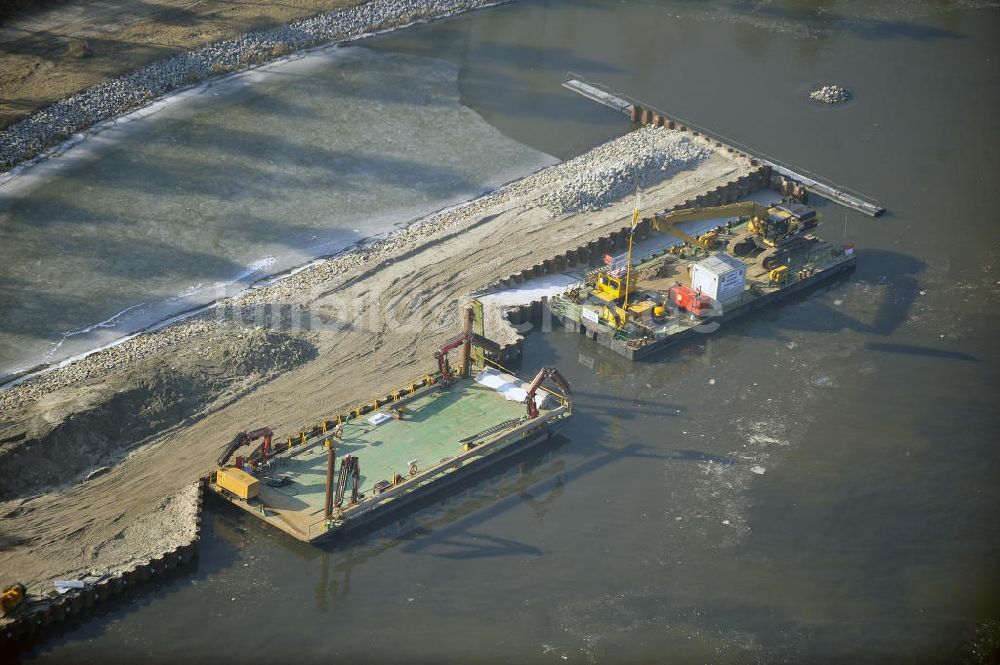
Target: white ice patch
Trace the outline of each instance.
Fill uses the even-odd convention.
[[[389,415],[382,413],[377,413],[372,416],[368,418],[368,422],[374,425],[379,425],[392,419]]]
[[[525,305],[539,300],[543,297],[550,297],[564,293],[571,286],[579,283],[579,278],[564,274],[549,274],[528,281],[521,285],[480,296],[479,300],[486,304],[495,304],[501,306]]]
[[[505,399],[522,403],[526,401],[527,395],[526,384],[512,375],[500,372],[491,368],[487,368],[474,378],[476,382],[501,394]],[[536,393],[534,400],[537,408],[543,409],[547,401],[547,393],[541,391]]]

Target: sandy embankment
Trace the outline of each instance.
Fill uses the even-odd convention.
[[[598,211],[558,216],[552,209],[573,209],[573,192],[605,191],[608,197],[622,194],[621,180],[635,180],[636,169],[664,176],[655,157],[691,140],[688,134],[645,128],[452,210],[435,215],[355,252],[329,259],[266,288],[254,290],[205,315],[135,339],[0,393],[0,490],[2,523],[0,571],[34,585],[56,577],[118,565],[130,549],[110,546],[128,528],[148,535],[146,545],[167,548],[177,533],[142,527],[156,518],[161,502],[210,470],[220,447],[239,429],[269,425],[281,436],[294,433],[326,416],[409,382],[432,366],[434,348],[456,333],[457,305],[495,280],[623,227],[634,202],[630,195]],[[643,210],[664,209],[752,171],[750,163],[705,149],[705,156],[643,192]],[[306,324],[285,329],[262,329],[260,324],[282,317]],[[91,480],[82,480],[94,467],[111,467]],[[577,207],[594,205],[590,197],[582,196]],[[488,330],[494,338],[512,332]]]

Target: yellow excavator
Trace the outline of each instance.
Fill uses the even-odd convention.
[[[682,209],[655,216],[651,223],[651,229],[676,236],[689,245],[706,249],[714,247],[718,240],[718,232],[713,230],[696,237],[686,233],[677,227],[678,223],[728,217],[748,218],[745,231],[733,241],[731,249],[734,253],[743,254],[763,250],[756,259],[766,269],[771,270],[781,264],[783,257],[780,250],[803,231],[817,225],[819,220],[815,210],[803,205],[789,202],[766,207],[754,202],[741,202],[725,205]]]
[[[772,281],[783,280],[784,276],[774,272],[787,263],[794,247],[804,241],[803,232],[816,226],[819,222],[819,218],[815,210],[805,205],[790,202],[776,205],[768,208],[768,216],[761,218],[753,218],[748,223],[745,232],[733,240],[732,247],[734,253],[747,254],[761,250],[756,256],[756,263],[771,274]]]
[[[814,227],[820,222],[815,210],[807,206],[796,203],[783,203],[768,208],[765,216],[751,218],[746,229],[754,238],[759,246],[774,248],[782,245],[790,238],[807,229]]]
[[[750,217],[750,223],[762,219],[767,219],[770,210],[761,205],[753,202],[743,202],[717,206],[685,208],[662,214],[655,215],[651,222],[651,230],[673,235],[691,246],[707,249],[714,247],[718,240],[718,232],[713,230],[696,237],[681,230],[676,225],[683,222],[687,222],[730,217]]]

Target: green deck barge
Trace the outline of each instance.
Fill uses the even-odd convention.
[[[343,424],[341,437],[320,433],[294,445],[278,444],[281,449],[255,476],[258,480],[256,497],[243,499],[217,485],[214,474],[208,487],[228,501],[302,541],[314,541],[371,521],[492,463],[516,453],[549,436],[571,414],[569,401],[549,393],[536,418],[529,418],[525,404],[505,397],[499,392],[468,377],[448,384],[441,381],[418,389],[403,398]],[[357,457],[359,469],[359,495],[355,504],[351,504],[351,486],[345,490],[341,506],[334,509],[329,521],[325,517],[328,455],[327,440],[333,444],[339,467],[347,455]],[[528,385],[512,376],[495,372],[509,388],[522,389]],[[379,494],[374,486],[381,481],[387,481]],[[405,408],[401,420],[395,417],[399,406]]]

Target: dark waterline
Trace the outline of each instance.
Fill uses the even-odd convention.
[[[374,48],[445,58],[459,64],[463,101],[511,138],[553,155],[567,157],[628,129],[623,119],[558,87],[567,71],[575,71],[874,196],[891,211],[877,222],[825,205],[821,235],[859,246],[858,271],[849,281],[735,323],[710,338],[645,363],[631,364],[577,336],[556,332],[529,337],[523,374],[554,359],[575,387],[576,413],[557,442],[510,468],[372,534],[321,549],[302,546],[223,506],[211,506],[198,572],[39,647],[27,657],[42,662],[113,660],[184,661],[531,662],[960,662],[979,643],[1000,635],[1000,503],[997,400],[998,248],[992,186],[1000,170],[1000,71],[994,62],[1000,12],[928,3],[888,3],[868,15],[865,4],[776,2],[751,12],[744,3],[626,3],[523,2],[373,40]],[[852,87],[857,101],[843,109],[816,108],[803,98],[812,85],[827,81]]]

